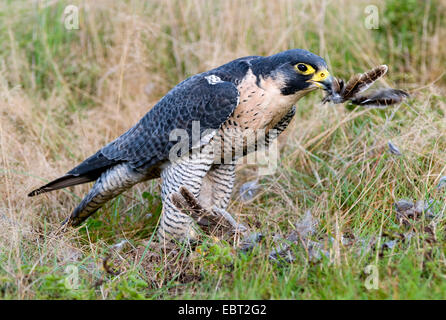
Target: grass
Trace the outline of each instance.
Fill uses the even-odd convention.
[[[0,5],[0,294],[2,299],[307,299],[444,299],[446,292],[444,190],[434,188],[446,171],[445,76],[446,50],[442,42],[446,35],[444,3],[440,1],[374,1],[379,10],[380,29],[370,31],[364,27],[366,1],[319,2],[307,1],[130,1],[114,2],[99,0],[92,2],[76,1],[3,1]],[[198,248],[178,247],[176,254],[154,251],[151,240],[161,209],[158,181],[139,185],[109,203],[82,227],[62,234],[58,232],[59,225],[89,188],[87,184],[33,198],[25,197],[31,189],[64,173],[130,127],[173,86],[186,77],[245,55],[267,55],[295,47],[306,48],[326,58],[333,73],[344,78],[382,63],[388,64],[391,69],[383,84],[408,90],[413,97],[399,106],[383,110],[367,110],[320,104],[321,93],[314,93],[299,101],[296,118],[280,139],[280,164],[276,174],[260,178],[261,191],[251,203],[240,202],[238,191],[243,183],[256,179],[256,166],[240,165],[237,171],[237,184],[229,210],[250,226],[266,233],[286,234],[308,209],[320,222],[312,240],[324,242],[328,255],[311,262],[303,247],[294,247],[296,260],[288,265],[268,262],[268,253],[274,245],[269,236],[250,254],[238,254],[229,243],[208,238]],[[399,199],[434,200],[435,228],[428,219],[418,219],[407,226],[398,222],[393,205]],[[66,4],[79,5],[80,30],[66,30],[61,20]],[[118,276],[106,272],[102,260],[113,252],[112,245],[128,240],[130,245],[109,258],[110,268],[121,271]],[[365,270],[368,265],[375,266],[379,279],[377,289],[367,289],[366,284],[370,279]],[[382,250],[382,245],[410,232],[414,235],[409,241],[398,241],[392,248]],[[376,241],[376,249],[357,253],[362,241]],[[390,139],[404,154],[400,158],[386,151]],[[343,244],[341,239],[350,235],[355,237],[355,245]]]

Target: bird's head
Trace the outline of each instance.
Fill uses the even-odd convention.
[[[308,51],[301,49],[291,49],[265,58],[264,62],[258,65],[263,67],[257,72],[265,77],[270,77],[280,83],[280,88],[282,95],[293,95],[300,92],[308,92],[318,88],[325,89],[331,88],[332,77],[328,71],[327,65],[324,59]]]

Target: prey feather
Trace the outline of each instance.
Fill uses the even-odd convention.
[[[342,95],[345,100],[349,100],[354,97],[358,94],[366,90],[376,81],[387,73],[388,69],[387,65],[382,65],[376,67],[371,70],[361,74],[357,74],[352,76],[346,84],[342,92]]]
[[[389,68],[385,65],[380,65],[364,73],[353,75],[345,84],[344,80],[334,77],[331,88],[327,89],[327,95],[323,98],[323,103],[328,102],[332,102],[336,104],[342,103],[349,101],[353,104],[370,108],[384,108],[388,106],[402,102],[405,98],[409,97],[409,94],[401,90],[389,88],[381,89],[367,93],[360,94],[365,91],[379,79],[383,77],[387,72]]]
[[[410,95],[401,90],[397,89],[385,88],[387,89],[380,89],[373,92],[368,95],[359,96],[351,100],[351,103],[357,105],[372,108],[384,108],[390,105],[396,104],[401,102]]]

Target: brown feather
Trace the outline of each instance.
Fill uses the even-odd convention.
[[[341,95],[344,100],[349,100],[355,97],[356,95],[370,87],[372,84],[387,73],[388,67],[385,65],[380,65],[364,73],[360,74],[353,75],[346,84],[344,90],[342,90]]]
[[[343,87],[343,80],[335,77],[333,79],[332,88],[332,92],[335,93],[340,93],[342,89],[341,84],[341,82]]]
[[[409,97],[409,94],[402,90],[394,89],[386,88],[388,89],[382,89],[374,91],[367,95],[359,96],[351,100],[352,104],[363,106],[371,108],[384,108],[390,105],[396,104],[402,102],[405,98]]]

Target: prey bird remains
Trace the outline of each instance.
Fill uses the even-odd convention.
[[[343,79],[333,78],[332,85],[327,90],[326,88],[327,94],[323,100],[324,103],[330,101],[336,104],[348,101],[355,105],[372,108],[382,108],[399,103],[409,96],[408,93],[398,89],[386,88],[373,91],[367,94],[360,94],[369,88],[375,82],[386,74],[388,70],[387,65],[380,65],[364,73],[351,76],[348,82],[346,84]]]
[[[66,225],[77,226],[94,213],[108,201],[141,182],[161,177],[161,192],[163,207],[158,232],[163,237],[185,240],[197,238],[197,218],[200,222],[202,212],[219,216],[225,220],[227,226],[242,229],[226,211],[233,187],[236,160],[260,147],[260,139],[266,145],[286,128],[295,114],[295,104],[301,97],[318,88],[332,90],[332,78],[327,70],[326,62],[320,57],[303,49],[292,49],[268,57],[254,56],[240,58],[209,71],[192,76],[173,88],[133,127],[119,137],[102,148],[63,176],[31,192],[31,196],[67,187],[94,181],[93,187],[65,221]],[[171,136],[179,132],[190,138],[179,143]],[[185,213],[181,206],[188,204],[195,216]],[[218,221],[207,217],[207,221]],[[198,138],[193,137],[198,133]]]

